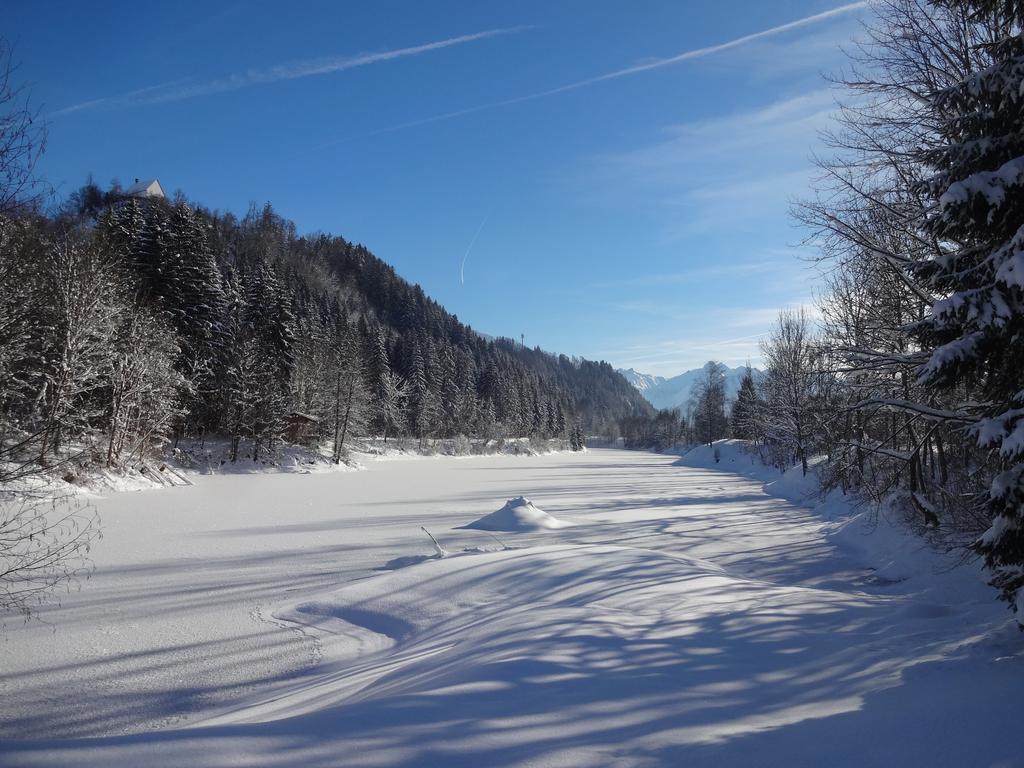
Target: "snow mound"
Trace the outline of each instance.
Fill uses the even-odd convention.
[[[510,532],[534,531],[545,529],[558,529],[570,526],[574,524],[556,518],[535,506],[531,501],[523,496],[508,500],[502,508],[475,521],[465,526],[465,528],[489,531]]]

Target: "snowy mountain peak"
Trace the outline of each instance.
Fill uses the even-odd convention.
[[[627,381],[639,391],[644,393],[665,383],[666,379],[663,377],[639,372],[632,368],[628,369],[618,369],[618,371]]]
[[[671,378],[642,373],[631,368],[627,369],[618,369],[619,373],[645,397],[655,408],[662,409],[676,408],[685,409],[694,388],[703,374],[703,368],[692,369]],[[726,368],[726,396],[730,399],[735,398],[746,367]],[[757,369],[753,369],[755,378],[762,373]]]

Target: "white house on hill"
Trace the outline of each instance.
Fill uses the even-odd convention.
[[[135,183],[125,190],[124,195],[128,197],[133,197],[144,198],[151,197],[166,198],[158,179],[140,180],[136,178]]]

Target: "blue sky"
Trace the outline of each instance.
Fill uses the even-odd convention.
[[[7,3],[4,26],[36,101],[49,121],[49,145],[40,170],[65,195],[92,173],[99,183],[153,176],[211,208],[244,213],[250,203],[269,201],[304,232],[322,230],[363,243],[479,331],[525,338],[528,344],[670,376],[714,357],[735,365],[757,357],[757,342],[781,307],[810,302],[816,282],[793,247],[804,236],[787,215],[790,201],[806,193],[818,132],[827,126],[834,100],[820,73],[837,71],[865,10],[817,0],[653,1],[377,2],[98,3]]]

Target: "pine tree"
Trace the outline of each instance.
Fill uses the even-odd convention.
[[[139,252],[146,226],[145,216],[140,202],[133,198],[118,205],[108,208],[101,214],[98,224],[98,234],[101,248],[109,251],[116,260],[127,266],[133,267],[139,260]]]
[[[472,433],[479,416],[479,398],[477,393],[476,366],[472,355],[460,347],[458,359],[457,385],[460,395],[460,399],[456,416],[458,433],[467,436]]]
[[[180,310],[171,297],[174,292],[175,265],[171,263],[172,259],[169,246],[170,224],[167,205],[161,201],[141,201],[133,199],[128,205],[130,212],[133,207],[138,207],[143,219],[143,225],[135,241],[129,244],[129,256],[138,276],[142,293],[154,302],[159,311],[167,314],[172,323],[176,324]],[[124,223],[126,227],[135,225],[135,215],[132,211]]]
[[[295,366],[294,345],[294,321],[287,296],[273,269],[265,261],[248,275],[244,317],[248,333],[244,349],[247,357],[244,369],[249,377],[248,430],[254,441],[253,460],[258,460],[261,448],[273,451],[276,440],[283,430],[285,418],[288,412],[290,381]]]
[[[577,418],[574,420],[569,439],[571,451],[582,451],[585,447],[585,439],[581,420]]]
[[[758,423],[759,398],[751,367],[748,363],[742,378],[736,399],[733,404],[730,416],[730,428],[734,438],[745,440],[756,440],[759,434]]]
[[[459,384],[459,377],[454,348],[447,344],[441,351],[439,363],[440,373],[439,391],[442,432],[443,437],[452,437],[459,431],[460,421],[460,410],[463,394]]]
[[[186,405],[193,425],[200,429],[207,427],[211,420],[210,405],[215,385],[214,368],[218,348],[224,343],[222,321],[225,311],[225,298],[221,285],[219,269],[210,247],[204,225],[189,206],[185,203],[176,206],[171,218],[167,246],[173,255],[169,262],[175,270],[167,290],[167,304],[173,307],[172,313],[181,348],[179,369],[194,386],[194,395]]]
[[[246,292],[246,321],[257,339],[271,367],[275,369],[283,384],[287,385],[294,367],[294,318],[287,293],[274,270],[265,262],[261,262],[253,272],[245,276]]]
[[[407,399],[407,391],[405,382],[399,376],[388,368],[383,374],[380,384],[378,407],[379,418],[383,431],[383,438],[385,445],[389,435],[397,432],[405,417],[405,410]]]
[[[475,434],[487,441],[489,441],[497,438],[499,434],[499,426],[495,407],[493,402],[489,397],[483,401],[483,404],[478,413],[478,417],[475,426]]]
[[[412,373],[409,383],[409,396],[408,411],[410,432],[422,443],[433,432],[438,416],[438,408],[435,396],[428,381],[424,357],[417,344],[413,352]]]
[[[927,225],[930,232],[948,246],[944,256],[914,264],[915,273],[932,294],[939,297],[915,334],[931,356],[920,372],[920,380],[938,392],[965,384],[981,389],[981,402],[966,408],[971,430],[981,447],[994,449],[1000,467],[987,494],[979,494],[978,505],[986,507],[993,524],[975,545],[994,574],[992,582],[1019,616],[1024,615],[1024,375],[1020,364],[1024,353],[1024,41],[1021,4],[991,0],[964,0],[946,3],[980,15],[995,14],[1005,29],[1003,38],[983,48],[990,62],[965,80],[936,94],[931,104],[944,142],[926,157],[935,172],[925,187],[936,204]]]
[[[366,340],[366,374],[367,388],[371,394],[372,417],[371,426],[375,432],[386,433],[392,425],[389,421],[385,398],[393,381],[387,342],[383,328],[377,327]]]
[[[226,304],[224,330],[227,342],[221,351],[217,365],[218,379],[221,383],[220,398],[221,425],[230,435],[230,460],[234,462],[238,460],[241,440],[247,429],[251,385],[249,371],[251,364],[249,352],[252,342],[245,321],[245,298],[238,273],[232,270],[225,278],[224,287]]]
[[[291,399],[293,407],[300,412],[320,419],[325,425],[335,402],[330,384],[332,380],[330,368],[334,362],[331,347],[330,331],[327,326],[327,321],[317,312],[308,314],[297,319],[295,329],[295,367],[291,379]]]

